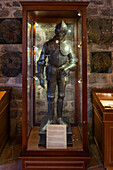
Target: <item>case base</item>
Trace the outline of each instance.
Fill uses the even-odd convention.
[[[46,131],[42,131],[42,129],[47,122],[48,118],[46,116],[42,118],[40,126],[39,135],[40,137],[39,144],[37,145],[42,146],[46,147]],[[72,137],[71,139],[72,135],[72,132],[70,122],[68,118],[69,117],[63,117],[63,119],[67,124],[68,125],[67,130],[67,145],[68,147],[73,145],[72,142]]]
[[[48,169],[53,170],[66,170],[64,169],[69,170],[87,170],[87,163],[89,159],[89,157],[88,156],[74,157],[76,156],[71,157],[70,155],[70,157],[66,155],[67,156],[61,156],[53,157],[55,156],[50,157],[52,156],[47,157],[41,156],[42,157],[35,156],[31,156],[21,157],[22,161],[22,170],[29,170],[27,169],[32,170],[30,169],[34,170],[39,169],[39,170],[43,169],[44,170]]]

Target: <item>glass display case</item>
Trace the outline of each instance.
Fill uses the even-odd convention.
[[[21,2],[23,9],[23,61],[22,59],[23,67],[23,113],[22,147],[22,153],[23,169],[30,167],[34,168],[39,167],[44,168],[48,166],[54,169],[57,168],[63,168],[67,165],[69,169],[78,167],[82,169],[86,168],[88,158],[89,160],[87,146],[87,54],[86,19],[86,8],[89,2],[49,2],[45,1],[41,2],[25,2]],[[66,126],[66,131],[67,145],[65,149],[62,148],[58,149],[47,149],[46,145],[47,129],[49,125],[57,125],[57,127],[64,125]]]
[[[92,91],[92,96],[93,114],[93,122],[94,138],[98,149],[102,159],[105,168],[109,169],[113,167],[113,147],[112,143],[113,139],[113,103],[113,88],[104,88],[106,89],[93,88]]]

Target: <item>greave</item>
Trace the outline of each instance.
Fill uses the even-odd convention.
[[[53,100],[49,100],[48,103],[48,118],[49,120],[53,120],[54,114],[54,98]]]
[[[63,104],[63,98],[58,98],[57,103],[57,117],[62,117]]]

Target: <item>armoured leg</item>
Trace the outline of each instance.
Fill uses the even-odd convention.
[[[58,81],[58,93],[57,106],[57,115],[58,117],[62,117],[63,103],[65,95],[65,85],[66,87],[65,80],[63,79],[61,79],[59,83]]]
[[[58,94],[57,107],[57,111],[58,123],[61,124],[67,124],[63,121],[62,117],[63,105],[63,103],[65,95],[65,87],[66,85],[64,79],[59,82],[58,83]]]
[[[47,98],[48,102],[48,119],[51,120],[53,119],[54,115],[54,98],[56,97],[52,96],[48,96],[48,100]]]
[[[58,117],[62,117],[63,104],[64,96],[64,95],[59,94],[57,101],[57,115]]]
[[[47,127],[48,124],[51,124],[54,116],[54,102],[55,94],[56,82],[52,82],[48,81],[47,88],[47,94],[48,108],[48,120],[46,124],[43,128],[42,131],[45,131]]]
[[[58,116],[57,120],[58,124],[64,125],[68,126],[67,125],[64,121],[62,117],[63,105],[63,103],[64,97],[62,97],[60,96],[57,101],[57,116]]]
[[[52,82],[48,81],[47,88],[47,94],[48,108],[48,119],[51,120],[53,119],[54,113],[54,100],[55,96],[56,82]]]
[[[48,99],[48,120],[44,127],[43,127],[42,131],[45,131],[47,129],[47,125],[51,124],[53,119],[54,113],[54,96],[49,96],[47,97]]]

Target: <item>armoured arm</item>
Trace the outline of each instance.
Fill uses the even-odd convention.
[[[66,76],[69,72],[71,70],[75,68],[76,68],[76,63],[78,60],[75,56],[70,53],[68,55],[69,60],[68,65],[66,62],[66,64],[62,66],[64,76],[65,74]]]
[[[46,45],[44,44],[40,57],[37,63],[38,75],[38,77],[40,81],[40,85],[44,88],[45,88],[44,83],[44,67],[46,63],[46,61],[45,61],[47,56],[46,55]]]

